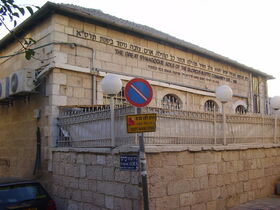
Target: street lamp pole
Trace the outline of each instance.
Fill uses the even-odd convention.
[[[229,101],[231,100],[233,94],[232,90],[229,86],[225,85],[222,85],[217,88],[215,92],[217,98],[221,101],[222,105],[222,120],[223,138],[223,145],[225,145],[227,144],[226,137],[226,121],[225,108],[225,104]]]
[[[277,143],[277,134],[276,136],[277,132],[277,113],[275,113],[275,121],[274,126],[275,124],[274,129],[274,143]]]
[[[115,114],[114,103],[114,99],[113,95],[108,96],[111,98],[109,98],[110,102],[110,110],[111,116],[110,114],[111,120],[111,127],[110,125],[111,129],[111,147],[115,147]]]
[[[226,142],[226,123],[225,108],[225,103],[227,102],[222,102],[222,115],[223,125],[222,123],[223,127],[222,125],[223,133],[223,145],[224,145],[228,144]]]
[[[110,127],[111,127],[110,131],[111,137],[111,146],[112,148],[115,147],[116,143],[115,142],[115,119],[114,100],[114,95],[118,94],[120,91],[122,87],[122,83],[118,75],[112,74],[108,74],[102,79],[101,83],[101,87],[104,93],[109,95],[110,99],[109,98],[110,102],[111,122]]]
[[[275,96],[271,98],[270,102],[271,106],[274,110],[275,111],[274,116],[275,114],[274,129],[274,143],[277,143],[277,112],[280,108],[280,96]]]

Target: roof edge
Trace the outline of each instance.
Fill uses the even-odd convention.
[[[267,74],[261,71],[245,65],[221,55],[193,44],[177,38],[157,30],[153,29],[154,31],[143,30],[133,26],[129,27],[125,24],[110,20],[100,17],[94,16],[81,12],[75,10],[62,4],[58,4],[48,1],[38,10],[31,16],[29,17],[22,23],[12,30],[16,36],[20,36],[24,34],[24,30],[33,27],[38,23],[40,19],[46,18],[47,14],[54,12],[58,12],[67,13],[64,15],[69,15],[74,13],[77,16],[91,20],[100,22],[122,29],[153,38],[154,39],[172,44],[182,48],[184,48],[206,57],[237,67],[249,72],[266,77],[268,79],[276,79],[271,75]],[[5,47],[12,41],[16,39],[13,34],[10,33],[0,40],[0,49]],[[112,16],[104,13],[103,14],[110,16]],[[150,27],[146,26],[148,30]],[[140,25],[141,24],[135,24]]]

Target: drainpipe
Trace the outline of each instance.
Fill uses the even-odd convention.
[[[97,93],[96,95],[97,89],[96,75],[95,72],[92,76],[92,105],[96,105],[97,103]]]

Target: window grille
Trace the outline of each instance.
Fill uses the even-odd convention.
[[[181,109],[182,107],[182,103],[180,99],[176,95],[170,94],[168,94],[164,96],[161,103],[162,103],[162,107],[164,108],[173,109]]]
[[[219,107],[217,103],[213,100],[207,100],[204,105],[204,111],[209,112],[215,112],[213,111],[217,112],[219,111]]]
[[[114,96],[114,101],[115,105],[119,106],[122,105],[126,105],[129,103],[126,100],[124,92],[124,87],[122,87],[121,91],[117,94]],[[106,105],[110,104],[110,96],[105,94],[103,96],[103,104]]]
[[[246,114],[247,113],[247,109],[242,105],[238,105],[235,110],[235,113],[240,114]]]

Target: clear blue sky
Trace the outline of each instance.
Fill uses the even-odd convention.
[[[269,96],[280,95],[280,71],[279,67],[280,31],[280,0],[175,0],[171,1],[157,0],[143,0],[139,1],[127,0],[81,0],[77,1],[71,0],[55,0],[56,3],[68,3],[101,10],[106,13],[128,20],[155,28],[176,37],[200,46],[249,66],[272,75],[277,78],[269,82]],[[47,1],[43,0],[14,0],[18,4],[32,4],[41,6]],[[0,38],[4,33],[1,27]]]

